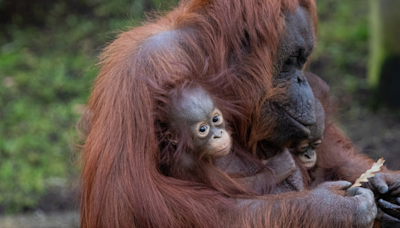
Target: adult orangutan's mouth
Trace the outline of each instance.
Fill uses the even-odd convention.
[[[287,117],[287,119],[289,119],[293,124],[293,125],[308,135],[307,136],[311,135],[310,134],[310,130],[304,125],[290,115],[286,112],[284,112]]]
[[[303,132],[308,136],[310,135],[310,130],[302,123],[295,118],[290,115],[285,109],[279,106],[278,106],[281,110],[283,115],[285,115],[290,122],[298,129],[299,129]]]

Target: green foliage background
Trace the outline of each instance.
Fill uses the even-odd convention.
[[[46,190],[56,186],[66,187],[77,177],[79,166],[74,165],[69,144],[76,135],[74,126],[79,117],[79,104],[85,104],[90,93],[91,84],[97,73],[95,65],[97,56],[102,46],[113,39],[118,32],[138,24],[143,15],[144,1],[117,0],[105,2],[93,0],[82,0],[78,1],[30,1],[0,2],[1,27],[0,32],[0,207],[7,212],[16,212],[28,207],[33,208]],[[150,7],[166,8],[172,3],[152,1]]]
[[[112,40],[118,32],[139,24],[144,15],[143,10],[166,9],[177,1],[145,0],[130,1],[126,0],[103,1],[97,0],[82,0],[0,1],[0,208],[7,213],[17,212],[27,208],[35,208],[40,198],[52,187],[67,187],[76,179],[79,171],[79,165],[74,165],[69,144],[76,135],[74,126],[78,119],[81,105],[86,103],[90,92],[91,85],[97,73],[95,62],[101,48]],[[333,90],[344,102],[359,102],[350,95],[367,88],[365,70],[368,53],[368,5],[362,0],[317,0],[320,20],[318,31],[319,40],[310,68],[330,83]]]

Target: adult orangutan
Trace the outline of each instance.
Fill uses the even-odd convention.
[[[187,75],[185,65],[192,66],[199,82],[214,96],[224,101],[221,110],[240,100],[241,108],[224,118],[232,125],[232,136],[233,146],[245,163],[257,163],[261,159],[269,159],[284,147],[289,146],[293,140],[307,138],[311,130],[307,128],[315,122],[314,93],[318,94],[319,83],[311,90],[307,80],[319,81],[311,76],[306,79],[302,71],[304,65],[314,46],[316,22],[315,4],[313,0],[194,0],[183,2],[169,14],[122,34],[104,50],[101,62],[102,66],[88,104],[89,111],[82,119],[86,137],[83,147],[81,218],[81,227],[370,227],[376,217],[376,206],[372,189],[377,198],[383,198],[391,202],[379,201],[383,226],[386,220],[399,225],[400,214],[395,203],[400,193],[400,174],[384,170],[363,187],[344,191],[351,184],[345,181],[327,182],[333,180],[353,181],[371,165],[373,161],[358,154],[346,136],[334,124],[326,124],[324,139],[318,150],[317,166],[324,172],[315,180],[322,183],[313,190],[290,189],[290,180],[285,193],[274,195],[254,196],[245,194],[234,194],[236,189],[230,189],[226,194],[202,183],[182,180],[164,175],[160,170],[159,154],[160,150],[153,110],[153,102],[143,76],[155,81],[169,77]]]

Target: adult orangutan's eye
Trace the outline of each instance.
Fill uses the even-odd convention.
[[[307,59],[308,58],[302,57],[298,58],[298,62],[297,60],[299,66],[302,67],[304,67],[302,66],[306,63]]]
[[[288,72],[292,70],[293,68],[297,63],[298,62],[297,57],[293,56],[290,57],[285,61],[283,66],[282,68],[282,72]]]

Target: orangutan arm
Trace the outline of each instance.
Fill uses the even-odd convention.
[[[356,187],[346,191],[344,190],[350,186],[350,182],[341,181],[337,182],[328,182],[311,191],[292,192],[275,195],[269,195],[260,197],[256,199],[237,199],[237,209],[232,217],[227,217],[229,226],[226,227],[309,227],[313,228],[320,227],[371,227],[376,215],[376,207],[374,201],[372,192],[366,189]]]

